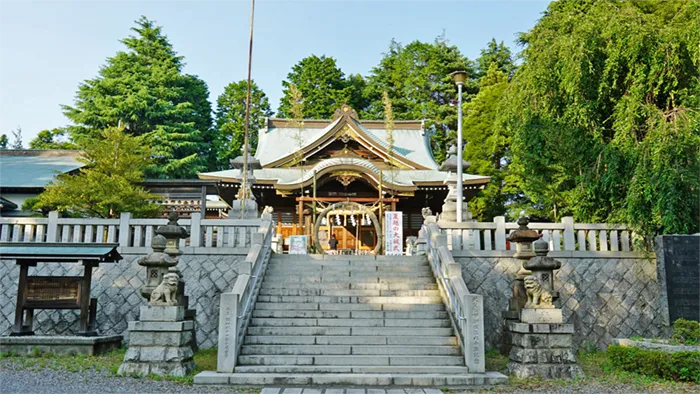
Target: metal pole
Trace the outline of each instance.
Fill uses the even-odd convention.
[[[458,111],[457,144],[457,196],[456,207],[457,221],[458,223],[462,222],[463,214],[463,146],[462,123],[462,83],[458,83]]]
[[[244,140],[242,186],[242,192],[241,194],[243,201],[241,201],[241,218],[245,218],[245,207],[247,198],[246,194],[247,190],[247,178],[249,131],[250,106],[251,94],[251,74],[252,62],[253,40],[254,12],[255,0],[251,0],[250,40],[249,43],[248,69],[247,80],[246,108],[244,130]]]

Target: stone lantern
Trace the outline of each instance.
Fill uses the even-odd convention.
[[[529,220],[528,218],[523,216],[518,219],[517,224],[520,226],[508,236],[507,240],[512,243],[516,243],[516,252],[513,257],[523,260],[527,260],[535,256],[532,245],[533,242],[539,239],[539,234],[534,230],[528,228]]]
[[[457,147],[454,144],[449,147],[447,159],[441,164],[440,171],[447,171],[448,175],[444,183],[448,188],[448,193],[444,201],[442,208],[442,213],[440,214],[438,222],[443,223],[465,222],[472,221],[472,215],[468,208],[468,204],[462,200],[461,205],[462,218],[458,221],[457,205],[459,204],[460,194],[458,188],[459,179]],[[470,166],[469,162],[462,160],[462,167],[466,169]]]
[[[163,275],[165,275],[170,267],[177,265],[179,259],[170,257],[168,254],[164,253],[166,246],[166,238],[159,234],[153,237],[151,244],[153,251],[146,256],[139,259],[138,264],[146,267],[146,280],[140,291],[141,295],[148,301],[151,297],[153,291],[162,281]]]
[[[534,252],[536,256],[523,263],[523,268],[531,272],[531,275],[536,278],[543,287],[544,288],[551,293],[554,300],[558,299],[558,293],[554,291],[553,278],[554,274],[554,270],[561,268],[561,262],[550,257],[546,257],[549,251],[549,246],[547,242],[542,239],[540,239],[534,242]]]

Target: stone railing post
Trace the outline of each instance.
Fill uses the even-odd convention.
[[[496,223],[495,238],[495,250],[506,250],[506,236],[505,221],[505,217],[501,216],[494,217],[494,222]]]
[[[565,226],[563,234],[564,238],[564,250],[569,251],[575,250],[575,240],[574,221],[573,217],[564,217],[560,220]]]
[[[232,373],[236,364],[238,347],[237,348],[238,328],[238,316],[239,294],[230,292],[221,294],[220,299],[219,325],[217,363],[217,372],[224,373]]]
[[[202,219],[201,212],[193,212],[191,215],[190,241],[190,247],[201,247],[201,221]]]
[[[51,211],[48,216],[47,233],[47,237],[46,242],[58,242],[58,223],[59,213],[56,211]]]
[[[123,212],[120,214],[119,229],[119,236],[118,241],[120,246],[123,248],[129,247],[130,233],[130,227],[129,223],[133,215],[129,212]]]
[[[462,299],[465,317],[463,328],[464,351],[465,363],[468,368],[470,373],[485,373],[485,352],[484,335],[483,296],[476,294],[466,294]]]

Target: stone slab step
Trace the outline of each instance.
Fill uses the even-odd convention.
[[[323,335],[340,336],[388,336],[392,335],[397,336],[454,336],[453,328],[426,328],[384,327],[270,327],[256,326],[247,328],[247,335],[254,336],[273,336],[277,335],[284,336],[296,335],[313,336]]]
[[[435,278],[432,276],[414,277],[401,277],[397,278],[376,276],[360,278],[361,277],[345,277],[327,276],[323,277],[319,276],[307,277],[281,276],[270,277],[266,276],[263,279],[263,283],[294,284],[317,284],[328,283],[337,284],[337,283],[354,285],[352,284],[380,284],[384,283],[391,284],[435,284]]]
[[[263,281],[261,289],[285,288],[296,289],[302,288],[315,289],[355,289],[362,290],[366,289],[373,290],[437,290],[438,288],[434,280],[430,280],[425,283],[403,283],[399,282],[395,283],[350,283],[346,282],[330,283],[312,283],[290,282]]]
[[[348,278],[361,278],[359,279],[376,278],[391,279],[399,282],[403,278],[435,278],[431,270],[426,270],[415,272],[395,272],[391,271],[379,272],[378,271],[372,272],[353,272],[349,271],[345,272],[334,272],[322,273],[324,272],[314,273],[302,272],[296,273],[277,271],[265,272],[265,278],[272,280],[276,278],[295,278],[312,281],[322,278],[333,279],[341,279],[348,280]]]
[[[375,261],[398,262],[423,261],[427,261],[427,256],[389,256],[381,255],[377,256],[373,255],[351,255],[353,256],[343,255],[315,254],[303,255],[277,254],[272,254],[270,259],[277,261]]]
[[[272,265],[267,268],[266,273],[288,273],[300,274],[307,273],[311,275],[318,274],[332,274],[355,273],[360,273],[377,272],[381,273],[390,272],[432,272],[429,265],[411,265],[407,266],[401,265],[394,266],[390,265],[370,266],[351,266],[347,265],[343,266],[334,266],[330,265],[316,266],[304,266],[282,265]]]
[[[403,345],[410,346],[414,345],[433,346],[458,346],[458,339],[454,336],[396,336],[392,335],[384,336],[362,336],[358,335],[350,336],[333,336],[329,335],[319,336],[288,335],[268,336],[255,336],[249,335],[245,337],[244,345],[252,345],[256,344],[263,345]]]
[[[358,267],[365,266],[430,266],[427,260],[388,261],[384,260],[310,260],[302,261],[304,260],[295,261],[281,260],[272,258],[269,263],[270,266],[281,266],[288,267],[292,266],[297,267],[308,267],[331,266],[335,267],[340,266]]]
[[[361,365],[368,366],[372,365],[395,366],[418,366],[422,365],[437,366],[464,366],[464,357],[460,356],[406,356],[400,355],[396,356],[352,355],[320,355],[310,356],[288,355],[241,355],[238,359],[240,365]]]
[[[303,288],[261,288],[259,295],[290,296],[304,296],[308,295],[329,296],[417,296],[440,297],[439,290],[383,290],[361,289],[322,289],[301,287]]]
[[[252,318],[250,326],[253,327],[259,326],[274,327],[312,327],[316,326],[321,327],[451,327],[451,321],[448,319],[382,319],[360,318]]]
[[[442,304],[442,300],[440,297],[400,296],[333,296],[274,296],[258,295],[257,302],[290,303],[318,303],[367,304]]]
[[[315,356],[326,355],[378,355],[382,356],[403,355],[436,356],[458,356],[462,353],[457,346],[421,346],[391,345],[244,345],[241,350],[241,355],[311,355]]]
[[[324,366],[306,365],[296,366],[274,365],[255,366],[251,365],[235,366],[234,373],[334,373],[383,374],[387,373],[414,374],[469,374],[468,368],[463,366]]]
[[[211,371],[202,371],[194,377],[194,384],[249,386],[253,385],[316,386],[322,387],[329,386],[350,386],[365,387],[372,386],[425,387],[461,387],[488,386],[508,383],[508,377],[498,372],[488,372],[481,374],[445,374],[383,373],[317,373],[234,373],[228,374]],[[367,368],[365,365],[358,368]]]
[[[350,310],[351,311],[403,311],[407,312],[430,311],[445,311],[445,307],[443,303],[427,304],[407,304],[387,303],[379,304],[375,303],[371,304],[366,303],[364,304],[349,303],[345,304],[341,303],[317,303],[305,302],[301,303],[273,302],[262,302],[258,300],[255,305],[254,310],[293,310],[297,311],[302,310],[340,311]]]
[[[253,311],[253,318],[353,318],[376,319],[388,318],[391,319],[447,319],[449,317],[447,312],[424,311],[414,312],[388,311],[331,311],[309,310],[261,310],[257,309]]]

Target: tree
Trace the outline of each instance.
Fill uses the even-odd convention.
[[[29,142],[29,148],[38,150],[61,149],[65,150],[76,149],[77,145],[69,141],[65,140],[66,129],[60,128],[55,128],[51,130],[43,130],[39,132],[36,138]]]
[[[1,136],[0,134],[0,149],[7,149],[8,147],[9,140],[6,134],[2,134]]]
[[[476,77],[481,78],[486,75],[492,63],[496,64],[498,69],[506,75],[510,80],[515,72],[516,68],[511,50],[502,42],[498,44],[494,38],[487,44],[486,48],[483,48],[479,57],[476,61],[477,67]]]
[[[629,223],[638,231],[648,235],[656,233],[691,233],[699,231],[700,201],[700,151],[700,83],[700,4],[696,2],[576,1],[565,0],[551,3],[544,15],[532,30],[521,37],[523,63],[516,74],[503,105],[504,111],[503,125],[512,135],[512,169],[519,178],[518,183],[529,200],[529,209],[556,220],[565,215],[572,215],[579,221],[608,221]]]
[[[136,34],[120,41],[128,48],[107,59],[107,64],[100,68],[98,77],[85,81],[79,86],[73,106],[63,106],[64,114],[76,124],[69,128],[73,139],[80,144],[80,139],[97,137],[103,129],[123,124],[126,132],[138,138],[142,144],[152,146],[153,162],[146,171],[148,177],[167,178],[179,178],[194,177],[198,171],[207,170],[215,161],[215,153],[211,148],[212,134],[211,105],[208,100],[208,89],[205,83],[196,76],[182,74],[183,57],[177,55],[161,28],[145,17],[141,17],[132,29]]]
[[[431,139],[435,158],[439,163],[445,159],[447,148],[456,136],[457,110],[450,105],[456,98],[456,87],[448,74],[457,70],[466,70],[470,76],[474,74],[469,62],[460,52],[457,47],[449,45],[443,37],[439,37],[432,44],[416,41],[404,46],[395,41],[391,42],[389,50],[373,70],[368,78],[365,95],[369,100],[369,104],[365,110],[361,112],[361,117],[369,119],[382,119],[384,108],[382,101],[382,92],[386,91],[389,95],[396,120],[426,119],[426,129],[432,133]],[[476,93],[476,83],[467,83],[467,94]]]
[[[331,118],[335,110],[345,103],[357,102],[362,93],[357,89],[361,84],[361,77],[353,76],[349,82],[344,74],[336,64],[336,60],[331,57],[312,55],[303,59],[292,67],[292,71],[287,75],[287,79],[282,82],[283,88],[283,96],[280,101],[278,116],[291,118],[290,105],[292,101],[290,85],[295,85],[304,98],[304,118],[325,119]]]
[[[499,127],[498,118],[501,100],[508,87],[507,75],[500,70],[498,64],[492,63],[485,76],[481,78],[479,93],[468,103],[464,104],[463,134],[466,145],[463,158],[471,163],[469,172],[492,177],[491,182],[469,203],[471,211],[479,221],[490,221],[496,216],[500,216],[506,214],[506,204],[514,198],[514,186],[508,172],[508,167],[510,159],[507,155],[510,137]]]
[[[22,135],[22,131],[21,127],[18,126],[15,130],[11,130],[12,136],[13,134],[13,139],[14,139],[10,146],[10,149],[20,150],[24,149],[23,146]]]
[[[131,136],[122,128],[108,128],[101,133],[100,138],[87,139],[82,147],[82,155],[79,160],[85,164],[77,175],[62,174],[49,184],[29,209],[34,210],[56,210],[77,216],[110,218],[119,216],[121,212],[130,212],[137,216],[153,216],[159,212],[160,207],[150,202],[158,197],[149,193],[140,185],[144,180],[144,170],[149,163],[149,149],[137,138]]]
[[[244,143],[245,119],[247,87],[247,80],[233,82],[226,86],[223,93],[217,99],[216,121],[217,137],[217,156],[219,168],[229,168],[229,161],[240,155],[241,149]],[[249,138],[250,146],[253,152],[257,146],[257,135],[259,129],[265,127],[265,119],[273,115],[266,94],[251,80],[251,96],[249,130]]]

